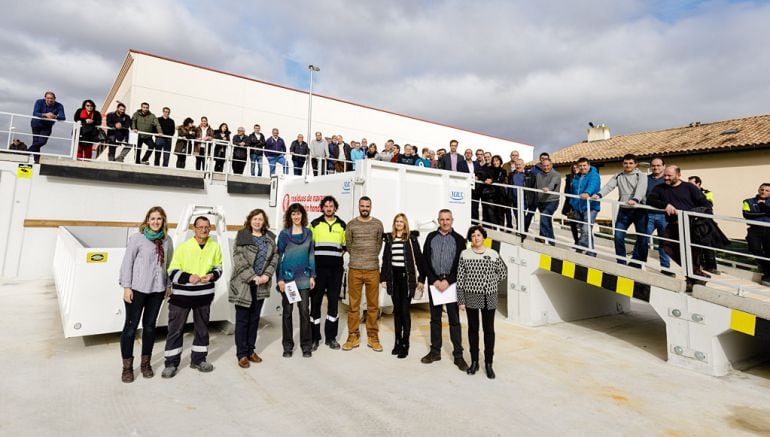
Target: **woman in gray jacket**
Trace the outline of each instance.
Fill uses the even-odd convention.
[[[154,376],[151,364],[151,358],[155,337],[156,320],[164,297],[170,295],[171,285],[167,272],[168,267],[173,255],[173,245],[167,230],[167,217],[162,207],[156,206],[149,209],[137,233],[132,235],[129,239],[120,270],[119,284],[123,289],[123,296],[126,317],[120,341],[123,361],[122,381],[127,383],[134,382],[133,359],[133,350],[136,332],[140,319],[142,320],[142,345],[141,370],[143,376],[148,379]]]
[[[255,209],[248,214],[243,227],[237,234],[233,254],[233,269],[229,289],[229,301],[235,305],[236,316],[235,325],[235,335],[236,353],[239,366],[243,368],[250,368],[250,362],[258,363],[263,360],[254,352],[260,316],[264,300],[270,296],[270,289],[277,262],[275,236],[269,229],[267,214],[262,209]]]

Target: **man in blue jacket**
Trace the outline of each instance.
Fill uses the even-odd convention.
[[[284,140],[279,135],[279,131],[277,128],[273,128],[271,137],[267,138],[265,148],[265,156],[267,157],[269,165],[270,177],[275,174],[276,163],[281,163],[283,174],[287,174],[287,167],[284,155],[286,148]]]
[[[590,249],[585,252],[590,256],[596,256],[596,252],[593,249],[595,244],[589,244],[593,224],[600,209],[600,202],[589,200],[591,196],[599,192],[601,187],[601,182],[599,174],[596,168],[590,165],[589,160],[585,157],[581,157],[577,162],[578,172],[572,180],[572,193],[579,196],[579,198],[569,198],[569,201],[580,223],[578,245]]]
[[[40,157],[39,153],[42,146],[46,144],[50,135],[51,135],[53,126],[56,120],[66,120],[63,104],[56,102],[56,95],[51,91],[47,91],[42,99],[36,100],[33,109],[33,116],[37,118],[31,118],[31,128],[33,135],[33,140],[28,150],[30,153],[34,154],[34,159],[35,163],[39,162]]]

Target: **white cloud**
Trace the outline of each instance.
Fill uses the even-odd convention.
[[[68,4],[45,2],[33,9],[20,3],[6,7],[6,27],[0,42],[6,49],[0,56],[0,107],[24,112],[44,89],[54,88],[69,101],[68,112],[86,96],[101,98],[110,86],[129,47],[185,61],[287,84],[296,72],[284,71],[285,59],[322,66],[315,85],[319,93],[533,144],[541,150],[554,150],[583,139],[587,121],[608,123],[615,134],[670,127],[694,121],[716,120],[766,112],[770,93],[765,78],[770,62],[766,52],[770,37],[765,28],[770,19],[770,4],[747,2],[647,2],[642,0],[557,2],[493,1],[478,2],[438,1],[352,2],[334,0],[322,2],[289,1],[280,3],[222,2],[214,9],[206,2],[148,2],[110,3],[91,1]],[[37,15],[38,10],[48,11],[43,23]]]

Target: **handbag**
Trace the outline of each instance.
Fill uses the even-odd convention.
[[[414,268],[415,275],[418,276],[418,269],[416,263],[416,258],[414,249],[412,243],[411,238],[408,239],[412,255],[412,259]],[[413,299],[417,300],[421,300],[423,297],[424,293],[424,289],[416,288],[414,294]]]

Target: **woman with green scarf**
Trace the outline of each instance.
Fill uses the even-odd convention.
[[[154,206],[148,211],[138,233],[132,235],[129,239],[121,267],[119,283],[123,290],[126,317],[120,341],[123,366],[121,381],[129,383],[134,381],[133,360],[133,350],[136,333],[140,320],[142,320],[142,345],[141,370],[143,377],[150,378],[154,376],[151,364],[151,357],[155,339],[155,327],[158,314],[164,297],[170,295],[171,285],[167,272],[168,267],[173,255],[173,245],[168,233],[166,213],[161,206]]]

